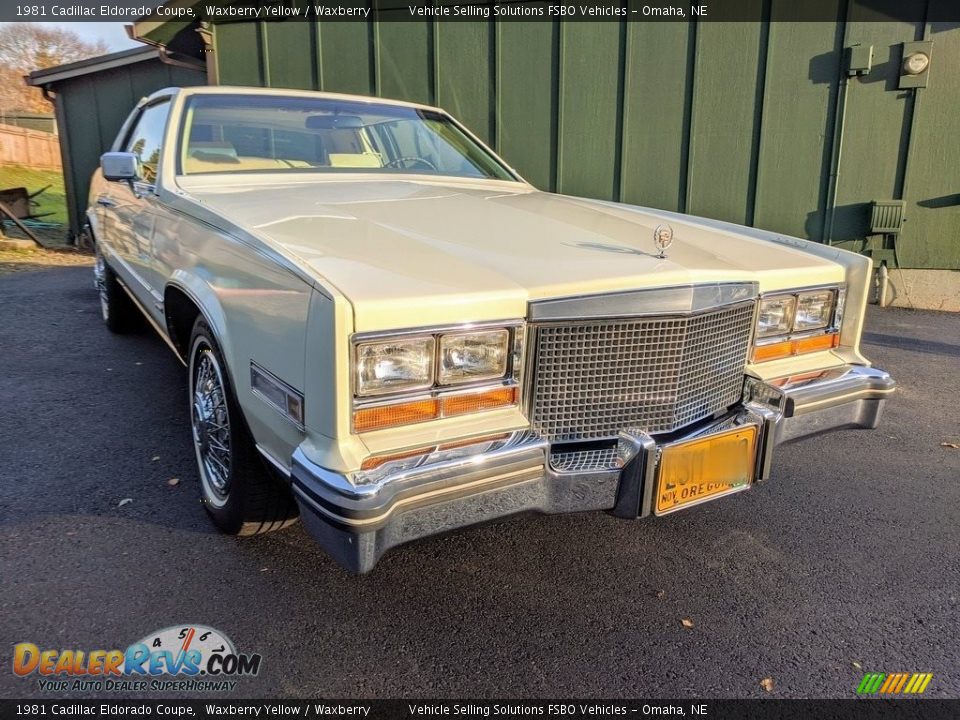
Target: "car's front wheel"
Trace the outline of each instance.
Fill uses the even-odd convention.
[[[189,367],[190,379],[189,387],[192,434],[200,476],[202,502],[218,527],[227,534],[252,535],[280,529],[294,523],[297,517],[296,505],[291,492],[268,473],[258,454],[235,397],[220,349],[207,322],[201,317],[195,323],[192,335]]]

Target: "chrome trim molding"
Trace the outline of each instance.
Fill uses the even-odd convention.
[[[353,333],[350,337],[351,345],[383,339],[397,338],[409,336],[434,336],[454,332],[480,331],[488,329],[510,328],[525,324],[522,319],[514,319],[499,321],[485,321],[473,323],[463,323],[443,325],[402,328],[394,330],[363,332]]]
[[[732,304],[757,299],[760,286],[755,282],[711,283],[639,290],[584,296],[574,296],[529,302],[528,318],[533,322],[541,322],[658,315],[690,315]]]

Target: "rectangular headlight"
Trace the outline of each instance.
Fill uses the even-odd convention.
[[[844,289],[842,285],[837,288],[802,290],[761,298],[758,314],[755,343],[751,355],[753,363],[789,357],[800,354],[828,350],[838,347],[840,342],[838,323]]]
[[[834,307],[836,294],[832,289],[799,293],[798,297],[794,327],[794,332],[800,332],[817,329],[824,328],[830,324]]]
[[[766,298],[761,300],[759,309],[756,334],[757,338],[766,338],[790,333],[793,325],[797,299],[793,294]]]
[[[356,395],[363,397],[388,393],[413,391],[432,387],[434,380],[435,339],[431,336],[392,339],[359,343],[355,351]]]
[[[446,385],[494,379],[503,377],[507,370],[509,350],[509,331],[505,329],[449,333],[440,336],[440,346],[438,380],[439,384]]]

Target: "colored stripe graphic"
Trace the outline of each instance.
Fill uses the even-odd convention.
[[[932,673],[866,673],[862,679],[856,690],[856,694],[923,694],[933,677]]]
[[[879,691],[881,694],[886,693],[891,691],[891,690],[899,679],[899,674],[895,673],[887,676],[886,680],[881,687]]]
[[[885,677],[885,674],[879,673],[866,673],[857,689],[857,693],[862,694],[872,694],[878,690],[881,683]]]

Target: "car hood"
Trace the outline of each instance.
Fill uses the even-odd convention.
[[[184,177],[183,189],[216,214],[250,232],[290,258],[324,285],[343,294],[353,305],[357,331],[523,317],[531,300],[703,282],[758,281],[761,291],[842,281],[845,273],[840,265],[798,250],[710,225],[710,220],[662,215],[652,210],[545,193],[521,183],[437,181],[414,179],[283,180],[214,182],[209,176],[200,181]],[[652,242],[655,226],[669,222],[675,233],[666,258],[658,258]]]

